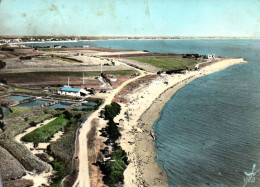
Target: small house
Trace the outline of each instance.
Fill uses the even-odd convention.
[[[208,54],[208,59],[211,60],[215,59],[215,54]]]

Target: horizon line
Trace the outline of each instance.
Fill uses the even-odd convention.
[[[107,35],[100,36],[90,35],[10,35],[0,34],[0,37],[91,37],[100,38],[104,37],[111,38],[122,38],[126,37],[131,38],[254,38],[256,37],[254,36],[131,36],[123,35],[125,36]],[[260,38],[260,36],[258,37],[255,38],[259,38]]]

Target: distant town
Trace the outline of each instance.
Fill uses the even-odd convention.
[[[8,43],[29,42],[52,42],[67,41],[71,41],[92,40],[107,40],[112,39],[116,40],[116,39],[120,40],[124,40],[145,39],[154,40],[156,39],[160,40],[161,39],[212,39],[250,39],[253,37],[242,37],[216,36],[207,36],[209,37],[201,36],[196,37],[188,36],[158,36],[108,36],[0,36],[0,45],[4,43]]]

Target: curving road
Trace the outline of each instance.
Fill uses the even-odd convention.
[[[107,93],[104,104],[88,118],[86,122],[81,127],[78,139],[79,139],[79,156],[78,154],[79,162],[79,171],[77,179],[74,184],[73,187],[90,187],[90,181],[89,170],[88,159],[87,140],[88,142],[87,135],[88,133],[91,128],[91,121],[99,116],[99,112],[102,110],[105,105],[111,104],[112,101],[115,95],[123,88],[128,84],[131,82],[136,80],[147,75],[142,71],[135,69],[141,73],[141,75],[132,79],[130,79],[126,81],[117,88],[113,90],[109,93]]]

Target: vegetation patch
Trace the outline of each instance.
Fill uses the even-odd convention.
[[[54,157],[54,163],[56,163],[54,170],[57,172],[54,177],[52,181],[53,182],[53,186],[60,186],[61,180],[70,173],[73,169],[74,168],[71,168],[72,164],[72,160],[75,149],[75,146],[76,132],[80,124],[80,121],[86,119],[87,117],[90,113],[89,112],[79,111],[74,111],[70,110],[72,111],[66,112],[66,116],[70,117],[70,125],[66,126],[64,130],[64,135],[56,141],[55,142],[51,142],[47,149],[48,153]],[[51,164],[53,165],[53,161]]]
[[[121,107],[118,103],[114,102],[112,102],[111,105],[106,105],[105,108],[105,114],[104,112],[105,116],[105,119],[112,121],[114,118],[115,117],[120,113]]]
[[[127,162],[127,157],[125,151],[123,151],[121,147],[117,147],[113,153],[110,156],[113,161],[107,162],[105,164],[104,169],[106,174],[105,180],[109,187],[113,187],[117,186],[116,184],[120,183],[122,184],[124,180],[124,174],[123,176],[124,171],[126,168],[128,163]]]
[[[167,58],[165,57],[161,57],[153,58],[155,57],[149,58],[151,57],[148,57],[144,58],[133,58],[133,60],[149,64],[154,66],[160,68],[165,71],[181,70],[188,69],[192,69],[194,68],[196,64],[203,62],[203,60],[192,59],[186,58],[171,57]]]
[[[52,114],[43,114],[38,116],[34,116],[27,118],[26,122],[27,121],[30,125],[31,126],[35,126],[40,123],[41,123],[45,120],[52,117]]]
[[[8,77],[17,78],[21,78],[35,76],[33,77],[50,76],[67,76],[82,77],[82,72],[73,72],[59,71],[55,72],[56,71],[52,72],[34,72],[16,73],[8,73],[1,75],[1,77],[5,77],[10,78]],[[138,71],[132,70],[120,70],[116,71],[104,71],[102,72],[106,74],[121,75],[132,75],[136,73],[138,73]],[[84,76],[88,77],[89,76],[98,76],[100,75],[100,71],[87,71],[89,72],[84,72]]]
[[[68,166],[72,165],[71,164],[72,158],[74,153],[74,149],[75,137],[78,126],[79,128],[79,123],[74,123],[67,127],[63,136],[56,141],[51,143],[48,148],[48,153],[52,155],[57,159],[60,161],[62,161]]]
[[[133,75],[140,72],[136,71],[137,70],[119,70],[117,71],[103,71],[104,74],[121,75],[124,75],[122,76],[127,75]]]
[[[119,132],[117,124],[112,120],[111,119],[108,123],[108,124],[105,129],[108,134],[108,138],[114,142],[121,136],[121,133]]]
[[[54,60],[55,59],[64,61],[72,63],[77,63],[82,62],[74,59],[60,57],[53,56],[55,57],[39,57],[36,59],[41,60]]]
[[[14,137],[22,132],[26,129],[30,127],[29,123],[25,122],[26,121],[22,121],[18,123],[14,123],[4,127],[4,134],[9,137],[9,138]]]
[[[66,165],[62,162],[60,162],[54,161],[50,163],[55,171],[56,171],[55,174],[55,175],[52,179],[52,187],[61,187],[61,183],[62,179],[66,177],[68,173],[68,171]]]
[[[42,127],[38,128],[37,129],[33,131],[28,134],[27,134],[23,137],[22,138],[23,141],[30,142],[38,143],[41,142],[47,142],[55,133],[59,131],[67,125],[69,121],[68,118],[66,118],[64,114],[62,114],[54,120],[50,122]]]
[[[4,119],[8,119],[17,117],[22,116],[26,114],[30,113],[34,110],[33,107],[11,107],[10,109],[12,113],[5,117]]]
[[[36,90],[32,90],[23,88],[19,88],[13,87],[13,92],[17,92],[30,93],[42,93],[40,91]]]
[[[42,92],[38,90],[34,90],[22,88],[13,87],[13,91],[11,92],[16,93],[26,93],[32,95],[38,95],[42,94]]]
[[[108,124],[105,129],[108,135],[109,141],[110,139],[113,143],[114,153],[110,154],[111,160],[106,161],[105,164],[99,164],[100,167],[103,173],[104,175],[105,173],[104,182],[110,187],[122,186],[124,179],[124,174],[123,176],[124,171],[126,168],[128,163],[127,160],[127,156],[125,152],[121,147],[117,145],[116,141],[121,135],[118,129],[118,125],[114,122],[114,117],[115,117],[120,113],[121,107],[118,103],[113,102],[111,105],[106,105],[105,108],[105,113],[104,111],[105,119],[109,120]]]
[[[54,116],[54,112],[52,113],[43,112],[42,109],[43,108],[23,107],[12,107],[13,113],[11,114],[12,116],[4,119],[4,123],[3,130],[4,130],[3,134],[10,138],[10,137],[14,137],[25,130],[31,126],[35,126],[35,125],[44,121],[45,120]],[[56,111],[54,110],[49,110],[49,112],[51,111]]]

